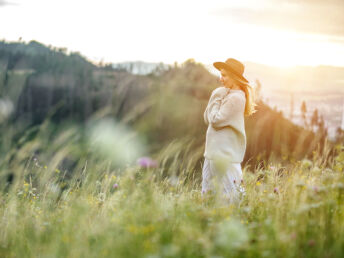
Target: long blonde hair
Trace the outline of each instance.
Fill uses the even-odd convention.
[[[258,105],[255,102],[255,92],[249,84],[245,84],[240,82],[234,78],[233,77],[232,75],[225,70],[225,71],[229,77],[230,76],[240,88],[242,90],[245,92],[246,101],[245,106],[245,110],[244,114],[245,116],[249,116],[253,114],[258,111],[254,108]]]
[[[254,93],[255,93],[251,86],[247,84],[246,85],[238,84],[238,85],[245,93],[246,98],[245,109],[244,115],[247,116],[249,116],[256,112],[258,111],[254,108],[258,105],[255,102],[255,97]]]

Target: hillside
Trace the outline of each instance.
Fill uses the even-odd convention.
[[[12,43],[0,42],[0,95],[2,103],[13,107],[13,112],[5,112],[2,107],[2,131],[7,133],[9,126],[16,125],[16,134],[12,135],[13,141],[26,130],[41,124],[48,119],[58,127],[68,122],[80,126],[86,126],[87,122],[95,117],[111,117],[135,130],[147,142],[147,154],[154,156],[175,141],[190,141],[193,158],[191,166],[198,170],[202,164],[206,127],[203,120],[203,113],[212,90],[219,86],[215,76],[208,72],[204,66],[192,60],[166,69],[158,69],[147,75],[135,75],[123,69],[116,69],[109,65],[95,65],[77,53],[67,54],[65,50],[51,48],[37,42],[23,43]],[[246,119],[246,127],[248,143],[244,163],[255,165],[272,158],[282,161],[298,159],[311,154],[319,143],[322,148],[326,134],[317,135],[298,126],[285,119],[281,113],[268,107],[264,102],[260,100],[257,113]],[[1,150],[6,151],[5,142],[9,143],[8,134],[3,133],[1,137]],[[187,156],[192,154],[183,153]]]

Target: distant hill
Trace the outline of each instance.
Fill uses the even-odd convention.
[[[114,63],[113,62],[112,67],[117,70],[119,69],[123,69],[133,74],[145,75],[151,73],[155,70],[158,69],[163,70],[167,70],[170,66],[161,62],[159,63],[152,63],[140,61],[132,61],[130,62],[126,62]]]
[[[25,130],[31,126],[40,124],[48,118],[58,126],[61,122],[70,121],[83,125],[89,118],[98,112],[103,110],[103,115],[114,118],[119,121],[128,125],[144,136],[149,144],[149,150],[153,155],[174,140],[188,137],[193,143],[191,155],[198,154],[195,165],[199,167],[203,158],[206,128],[203,119],[203,114],[212,90],[219,86],[216,77],[207,70],[205,66],[192,60],[188,60],[182,64],[167,67],[163,65],[137,63],[135,67],[137,74],[132,73],[120,66],[93,64],[77,53],[66,54],[66,50],[49,47],[37,42],[21,43],[0,42],[0,101],[12,103],[13,111],[6,119],[8,124],[20,123],[25,125]],[[323,144],[325,134],[317,135],[294,124],[284,117],[282,113],[272,109],[261,100],[256,114],[246,119],[246,128],[248,141],[245,161],[254,165],[261,160],[267,160],[271,157],[290,159],[298,159],[310,154],[316,148],[317,144]],[[7,130],[4,122],[1,130]],[[148,70],[152,72],[142,74]]]
[[[250,62],[246,62],[246,75],[249,80],[254,83],[257,78],[262,83],[262,94],[266,102],[273,107],[276,106],[277,110],[282,110],[289,118],[292,107],[294,111],[292,122],[302,125],[300,112],[300,108],[303,101],[307,102],[307,117],[310,119],[315,109],[322,115],[329,130],[329,138],[334,139],[337,128],[342,124],[344,93],[344,67],[324,66],[299,66],[287,68],[279,68]],[[293,102],[293,107],[291,105]]]

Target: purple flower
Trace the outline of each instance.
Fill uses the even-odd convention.
[[[115,184],[114,183],[112,187],[114,188],[112,189],[117,189],[118,188],[118,184],[116,183]]]
[[[279,191],[277,187],[274,188],[274,193],[278,193]]]
[[[140,165],[142,167],[146,168],[157,167],[157,162],[149,157],[142,157],[137,160],[138,165]]]

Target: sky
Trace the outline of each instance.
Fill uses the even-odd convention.
[[[92,61],[114,62],[137,61],[173,63],[180,63],[190,58],[208,65],[215,61],[224,61],[231,56],[243,62],[253,62],[281,67],[300,65],[316,66],[321,65],[344,66],[344,0],[242,0],[238,1],[220,0],[127,0],[123,1],[113,0],[109,1],[103,0],[92,1],[88,0],[0,0],[0,40],[16,41],[21,37],[23,41],[36,40],[46,45],[66,48],[70,51],[77,51]]]

